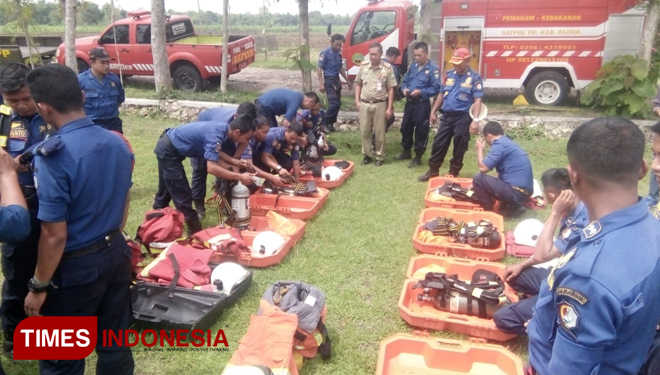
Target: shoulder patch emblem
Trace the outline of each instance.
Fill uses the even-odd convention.
[[[573,258],[577,250],[577,247],[567,253],[561,256],[558,261],[555,267],[553,267],[547,279],[548,287],[549,285],[549,290],[553,290],[555,279],[555,272],[563,267],[569,260]]]
[[[576,334],[572,331],[579,327],[580,316],[579,314],[573,305],[567,302],[561,302],[558,306],[558,317],[559,323],[569,334],[575,338]]]
[[[476,89],[478,90],[482,90],[482,86],[479,82],[477,85],[476,83]]]
[[[601,225],[598,221],[593,222],[583,229],[583,232],[586,238],[588,239],[592,238],[598,234],[602,230],[602,226]]]
[[[222,151],[221,142],[217,142],[215,149],[216,152],[219,153]]]
[[[114,81],[112,81],[111,84],[112,87],[116,87],[116,85]]]
[[[567,227],[567,228],[563,230],[561,234],[561,238],[564,240],[567,240],[570,236],[572,232],[572,228],[571,227]]]
[[[436,79],[439,79],[440,75],[439,71],[435,71],[434,75]]]
[[[586,304],[589,300],[584,294],[576,290],[564,287],[559,287],[556,291],[556,295],[563,296],[570,298],[576,301],[581,305],[582,305]]]

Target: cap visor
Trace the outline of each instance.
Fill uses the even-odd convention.
[[[97,60],[108,61],[109,61],[113,58],[109,57],[100,57],[98,58],[97,59]]]
[[[462,63],[465,59],[457,57],[452,57],[452,58],[449,62],[452,64],[458,64]]]

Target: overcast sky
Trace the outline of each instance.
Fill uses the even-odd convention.
[[[366,0],[328,0],[322,1],[322,7],[320,0],[311,0],[309,7],[309,11],[320,11],[326,13],[339,14],[343,15],[348,14],[353,14],[362,6],[366,4]],[[262,5],[262,0],[229,0],[230,13],[257,13]],[[268,6],[271,13],[285,13],[298,14],[298,8],[296,0],[281,0],[277,3],[271,0],[271,5]],[[165,0],[165,8],[177,11],[197,10],[197,0]],[[151,0],[115,0],[116,5],[128,11],[150,8]],[[210,10],[221,13],[222,9],[222,0],[199,0],[202,11]],[[111,2],[108,0],[90,0],[101,5]]]

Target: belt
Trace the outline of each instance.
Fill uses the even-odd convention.
[[[388,101],[386,100],[388,99],[377,100],[373,100],[369,101],[369,100],[360,99],[361,102],[369,104],[375,104]]]
[[[25,198],[28,198],[34,195],[37,191],[35,187],[33,186],[27,186],[21,185],[20,187],[23,194]]]
[[[332,76],[328,75],[324,75],[324,78],[339,79],[339,75]]]
[[[63,253],[62,260],[72,259],[95,253],[107,248],[108,248],[117,237],[122,235],[121,231],[117,229],[108,233],[101,239],[85,247]]]
[[[465,111],[441,111],[441,114],[449,116],[461,116],[469,112]]]
[[[526,196],[531,196],[531,193],[529,192],[525,189],[519,188],[520,187],[511,186],[513,189],[521,193]]]

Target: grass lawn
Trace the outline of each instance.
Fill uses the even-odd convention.
[[[255,270],[253,286],[237,304],[227,310],[212,329],[223,329],[230,344],[230,352],[183,352],[174,354],[147,352],[140,345],[132,349],[138,375],[219,374],[246,331],[251,315],[256,312],[259,300],[265,289],[277,280],[300,280],[319,286],[327,295],[328,312],[327,323],[333,343],[333,358],[324,363],[320,358],[307,362],[301,374],[374,374],[380,341],[396,332],[413,332],[411,328],[399,317],[397,304],[409,259],[416,254],[411,239],[420,211],[424,208],[423,195],[427,184],[417,182],[416,178],[425,172],[425,166],[410,171],[403,163],[392,161],[392,157],[399,152],[399,132],[393,131],[388,134],[387,162],[383,167],[361,166],[360,140],[357,132],[344,132],[330,136],[339,149],[339,157],[356,162],[355,172],[345,185],[332,191],[331,196],[319,215],[309,221],[304,239],[300,241],[282,263],[269,269]],[[156,159],[153,153],[157,138],[164,128],[179,125],[169,120],[124,116],[124,129],[135,151],[136,161],[127,231],[132,235],[143,218],[143,213],[150,208],[157,185]],[[567,165],[564,140],[531,139],[519,141],[532,157],[536,179],[548,168]],[[2,357],[2,364],[9,375],[38,374],[37,362],[13,363]],[[527,339],[513,339],[504,345],[527,360]],[[470,176],[477,172],[474,148],[472,144],[465,159],[464,176]],[[431,332],[432,336],[466,339],[468,337],[447,332]],[[535,211],[527,213],[524,218],[535,217],[543,219],[548,212]],[[94,374],[95,355],[88,359],[87,374]],[[216,219],[212,213],[203,223],[209,227],[217,224]],[[644,196],[648,185],[648,177],[640,186],[640,193]],[[514,229],[516,221],[506,221],[506,230]],[[512,257],[503,261],[509,264],[518,261]],[[440,173],[446,173],[446,166]]]

